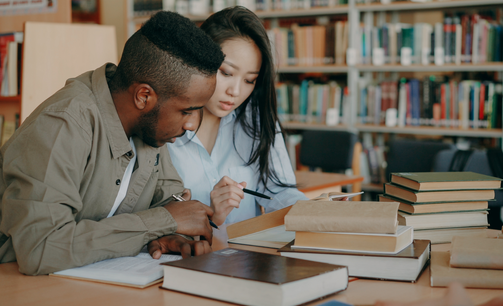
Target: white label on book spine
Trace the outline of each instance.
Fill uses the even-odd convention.
[[[374,48],[372,54],[372,59],[373,65],[377,65],[376,66],[385,64],[384,63],[384,49],[382,48]]]
[[[355,49],[353,48],[348,48],[347,50],[346,57],[347,55],[346,61],[347,65],[352,66],[357,64],[357,53]]]
[[[390,127],[394,127],[397,125],[398,117],[397,118],[398,112],[396,108],[388,108],[386,111],[385,118],[385,122],[386,126]]]
[[[444,48],[442,47],[436,47],[434,50],[434,55],[435,65],[443,65],[444,63]]]
[[[336,108],[328,108],[326,114],[326,124],[330,126],[333,126],[338,125],[339,121],[339,110]]]
[[[400,62],[401,60],[401,65],[406,66],[411,65],[412,61],[412,48],[408,47],[402,47],[401,50],[401,55]]]

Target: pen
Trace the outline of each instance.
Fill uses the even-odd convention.
[[[274,199],[270,197],[261,193],[256,192],[245,188],[244,187],[243,192],[250,194],[251,195],[252,195],[266,199],[270,200]]]
[[[178,195],[174,194],[172,194],[172,197],[178,201],[184,201],[186,200],[182,197]],[[210,225],[216,229],[219,229],[217,225],[210,219],[209,220]]]

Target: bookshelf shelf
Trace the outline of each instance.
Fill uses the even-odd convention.
[[[355,67],[362,72],[430,72],[436,72],[455,71],[459,72],[464,71],[503,71],[503,62],[486,62],[488,63],[477,64],[473,64],[469,63],[457,65],[455,64],[446,64],[437,66],[435,65],[426,65],[414,64],[406,66],[400,65],[391,65],[389,64],[380,66],[368,65],[356,65]]]
[[[260,11],[256,12],[257,16],[261,18],[280,18],[306,16],[321,16],[342,14],[346,14],[350,11],[347,5],[339,5],[341,6],[327,7],[319,7],[308,9],[284,10]]]
[[[284,129],[291,130],[323,130],[342,131],[355,130],[345,125],[343,125],[329,126],[325,124],[315,123],[293,122],[290,121],[286,122],[282,122],[282,125]]]
[[[378,3],[355,5],[356,9],[363,12],[376,11],[391,11],[414,10],[432,10],[446,8],[466,7],[471,6],[499,5],[503,3],[501,0],[452,0],[450,1],[442,1],[420,2],[413,2],[409,1],[403,2],[397,2],[389,4],[382,4]]]
[[[362,124],[356,124],[353,128],[346,125],[327,126],[329,125],[318,123],[293,122],[289,121],[287,122],[282,122],[283,128],[289,130],[325,130],[338,131],[371,132],[380,133],[403,134],[415,135],[448,136],[476,137],[489,138],[497,138],[501,137],[503,133],[503,129],[468,129],[444,127],[422,126],[390,127],[382,125]]]
[[[283,66],[278,68],[277,71],[279,73],[308,73],[312,72],[321,73],[347,73],[349,69],[347,65],[320,65],[318,66]]]
[[[325,16],[343,14],[347,14],[349,10],[348,5],[339,5],[341,6],[327,7],[319,7],[307,9],[278,10],[262,11],[257,11],[255,12],[257,16],[264,19],[273,18],[303,17],[316,16]],[[147,11],[143,12],[135,13],[133,18],[133,22],[137,24],[142,23],[148,20],[152,14],[156,13],[158,11]],[[211,14],[205,15],[183,15],[186,17],[195,22],[201,22],[207,19]]]
[[[355,125],[356,129],[361,132],[371,132],[386,133],[403,134],[426,135],[458,136],[471,137],[477,137],[498,138],[502,136],[503,131],[500,129],[463,129],[459,128],[437,127],[425,126],[413,127],[409,126],[403,127],[389,127],[381,125],[373,125],[361,124],[359,125]]]
[[[7,102],[20,102],[21,100],[21,96],[19,95],[15,96],[0,96],[0,103]]]

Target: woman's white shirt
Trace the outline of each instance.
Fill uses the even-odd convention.
[[[259,214],[259,208],[256,203],[264,207],[267,213],[293,204],[298,200],[303,200],[307,199],[304,194],[295,188],[286,188],[277,186],[269,178],[267,187],[273,192],[267,191],[263,183],[258,183],[258,162],[247,167],[246,163],[250,157],[252,151],[253,141],[245,132],[240,124],[235,125],[236,113],[233,111],[221,120],[215,144],[210,156],[194,132],[187,131],[185,135],[176,139],[175,143],[167,144],[173,164],[183,180],[185,188],[191,189],[192,199],[198,200],[205,204],[210,205],[210,193],[223,176],[227,176],[239,183],[245,181],[248,189],[260,192],[271,196],[273,200],[262,199],[245,193],[245,197],[241,202],[239,208],[233,209],[226,219],[225,223],[233,223],[254,217]],[[275,171],[282,183],[295,184],[295,177],[286,148],[282,134],[278,132],[275,137],[275,141],[270,153],[270,167]]]

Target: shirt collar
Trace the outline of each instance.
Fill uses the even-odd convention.
[[[116,70],[117,66],[110,63],[108,63],[95,70],[92,76],[92,90],[97,102],[105,126],[105,130],[112,154],[113,158],[117,158],[132,150],[129,140],[125,132],[118,114],[108,86],[107,79],[112,77]]]
[[[184,145],[191,140],[196,142],[198,144],[202,145],[202,144],[193,131],[187,131],[184,136],[177,138],[177,139],[174,144],[176,146],[182,146]],[[236,118],[236,114],[234,110],[226,116],[221,119],[219,130],[224,126],[225,126],[234,122]]]

